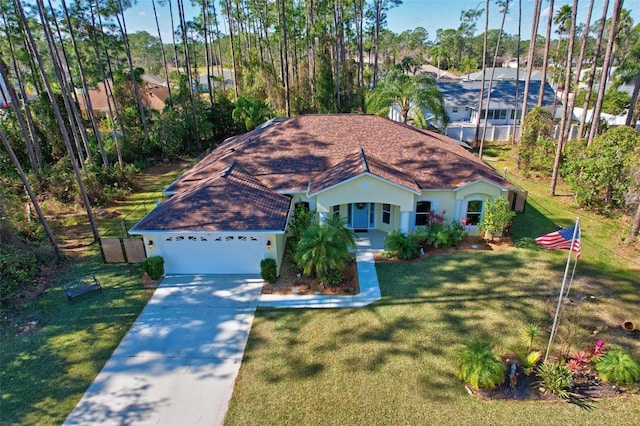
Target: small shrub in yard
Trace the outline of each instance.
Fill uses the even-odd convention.
[[[554,362],[543,362],[536,370],[539,380],[538,384],[542,391],[551,393],[564,398],[568,398],[569,396],[567,389],[571,382],[573,377],[573,373],[567,364],[563,362],[558,361]]]
[[[487,234],[492,236],[499,233],[503,232],[516,214],[515,212],[510,209],[508,200],[500,197],[490,200],[486,203],[485,210],[481,221],[479,224],[479,229]]]
[[[141,264],[143,271],[147,273],[151,279],[156,280],[160,279],[164,273],[164,259],[160,256],[151,256],[153,257],[146,258]]]
[[[640,365],[633,359],[629,353],[618,347],[613,347],[608,349],[602,354],[592,359],[593,368],[597,372],[600,379],[606,382],[611,382],[616,385],[627,384],[632,384],[640,380]]]
[[[264,259],[260,262],[261,275],[262,279],[270,283],[274,283],[277,278],[277,264],[275,260],[270,258]]]
[[[407,260],[416,258],[420,256],[419,248],[414,239],[399,231],[390,231],[385,238],[385,248],[399,258]]]
[[[482,388],[487,389],[491,389],[501,384],[505,381],[507,367],[496,352],[493,345],[485,340],[475,339],[466,343],[464,347],[458,351],[456,359],[456,376],[476,390]]]

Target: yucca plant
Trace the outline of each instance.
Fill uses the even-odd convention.
[[[629,353],[618,347],[614,347],[606,350],[604,354],[592,359],[593,367],[602,381],[614,383],[616,385],[627,384],[631,384],[640,380],[640,365],[633,359]]]
[[[527,348],[527,352],[531,352],[535,343],[540,332],[539,327],[535,324],[528,324],[525,328],[522,333],[522,339],[525,344]]]
[[[558,361],[554,362],[544,362],[535,370],[539,378],[538,384],[542,391],[551,393],[566,399],[570,396],[567,390],[568,387],[571,383],[573,376],[571,369],[563,362]]]
[[[520,358],[521,365],[522,371],[523,369],[524,374],[528,376],[532,374],[537,364],[542,356],[542,351],[531,351],[524,357]]]
[[[496,352],[492,344],[484,340],[479,339],[475,339],[465,343],[463,348],[458,351],[456,359],[456,376],[476,390],[481,388],[488,389],[492,389],[504,382],[506,373],[507,367]]]

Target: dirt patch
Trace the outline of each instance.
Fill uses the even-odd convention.
[[[262,294],[288,295],[353,295],[359,293],[359,285],[355,257],[343,271],[343,280],[340,286],[329,286],[321,284],[316,278],[300,275],[293,267],[289,259],[285,256],[278,279],[273,284],[265,282],[262,290]]]

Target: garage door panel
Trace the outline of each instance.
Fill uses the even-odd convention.
[[[165,274],[251,274],[260,273],[260,262],[264,256],[264,237],[241,233],[237,234],[172,235],[159,241],[159,253],[165,258]]]

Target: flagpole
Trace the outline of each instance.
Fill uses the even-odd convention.
[[[559,295],[558,302],[551,331],[547,349],[545,355],[543,362],[546,362],[548,358],[552,343],[556,333],[559,316],[559,313],[562,302],[565,285],[570,265],[575,242],[579,227],[579,219],[577,217],[572,238],[564,274]]]
[[[565,299],[567,299],[571,288],[577,266],[578,258],[576,253],[576,260],[575,260],[572,272],[571,277],[568,284],[566,293],[564,296]]]

